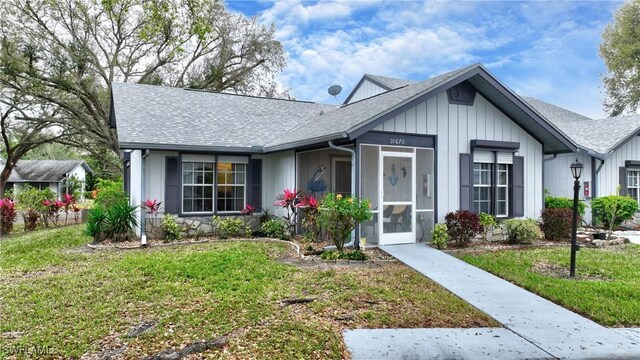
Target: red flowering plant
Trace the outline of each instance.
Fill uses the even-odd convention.
[[[14,222],[16,221],[17,213],[15,207],[15,203],[9,198],[4,199],[0,198],[0,236],[8,235],[12,231]]]
[[[297,213],[297,207],[301,200],[301,196],[299,191],[294,188],[293,190],[287,189],[284,190],[283,194],[278,195],[276,203],[275,202],[273,206],[285,208],[286,213],[283,217],[288,224],[289,235],[295,234],[295,230]]]
[[[160,212],[160,209],[162,202],[157,201],[157,199],[147,199],[141,204],[141,208],[145,210],[146,213],[150,215],[150,220],[151,230],[150,228],[152,234],[155,234],[156,223],[157,221],[157,216]]]
[[[65,223],[63,224],[67,225],[68,215],[69,211],[72,206],[76,204],[76,201],[72,194],[63,194],[62,199],[62,207],[64,208],[65,214]]]
[[[299,204],[296,206],[304,211],[304,217],[302,221],[302,225],[306,231],[305,234],[305,238],[313,241],[317,241],[319,237],[318,215],[318,211],[320,203],[313,195],[303,197]]]
[[[44,224],[47,228],[50,220],[54,225],[57,225],[60,210],[63,206],[63,202],[59,200],[51,200],[47,199],[42,202],[43,207],[42,216],[41,216],[43,220]]]

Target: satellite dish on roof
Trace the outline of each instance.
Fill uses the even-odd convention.
[[[333,85],[328,88],[328,93],[333,96],[335,97],[336,96],[342,91],[342,87],[339,85]]]

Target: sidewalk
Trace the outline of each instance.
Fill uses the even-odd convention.
[[[514,336],[505,336],[509,339],[519,338],[532,345],[523,347],[522,342],[495,340],[491,337],[483,336],[483,342],[492,356],[480,356],[479,349],[467,340],[458,343],[473,351],[473,356],[461,355],[470,353],[459,350],[442,353],[441,341],[432,330],[444,331],[449,337],[465,336],[463,329],[423,329],[422,334],[417,328],[406,342],[415,344],[414,351],[422,344],[431,350],[440,351],[440,358],[501,358],[505,359],[546,358],[581,359],[640,359],[640,338],[633,339],[633,333],[622,334],[598,324],[508,282],[453,257],[423,244],[383,246],[381,249],[434,281],[501,323],[506,329],[483,329],[487,331],[509,330]],[[386,351],[390,358],[398,358],[389,352],[390,346],[401,346],[402,342],[384,340],[386,331],[388,337],[398,335],[392,330],[346,330],[345,340],[354,359],[371,357],[375,353],[379,359]],[[359,339],[370,339],[375,335],[376,341],[367,341],[368,354],[364,354]],[[518,349],[523,349],[522,354],[508,353]],[[426,354],[424,348],[417,353]],[[405,356],[401,358],[421,358]],[[420,338],[420,334],[429,338]]]

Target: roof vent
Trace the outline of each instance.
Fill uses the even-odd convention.
[[[320,111],[320,113],[318,115],[322,116],[323,115],[326,113],[324,111]]]

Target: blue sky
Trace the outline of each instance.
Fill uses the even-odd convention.
[[[456,68],[479,62],[483,64],[509,87],[522,95],[535,97],[592,117],[603,117],[602,101],[603,91],[600,76],[607,71],[597,52],[603,29],[611,22],[620,2],[544,2],[540,1],[514,2],[460,1],[456,2],[374,1],[264,1],[227,1],[228,8],[257,18],[264,24],[276,23],[276,38],[281,41],[287,54],[287,67],[280,76],[281,82],[291,88],[291,94],[297,99],[331,103],[336,102],[325,91],[330,85],[339,84],[345,89],[338,99],[343,100],[364,73],[419,80],[425,79]]]

